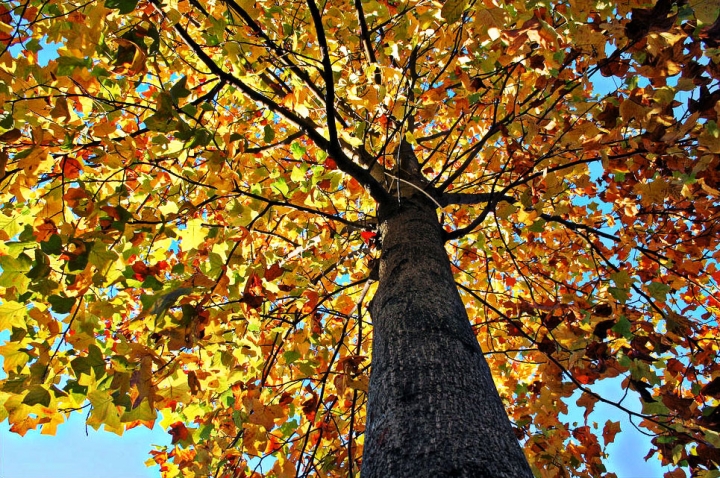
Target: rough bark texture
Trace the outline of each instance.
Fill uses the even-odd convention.
[[[480,477],[497,478],[533,477],[530,469],[514,434],[455,285],[434,206],[415,196],[399,205],[381,207],[380,211],[382,247],[378,289],[370,308],[374,326],[374,340],[366,433],[362,471],[362,478]]]

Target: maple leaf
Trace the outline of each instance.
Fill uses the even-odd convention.
[[[189,438],[190,434],[187,428],[183,422],[177,422],[170,425],[168,433],[172,436],[172,444],[185,441]]]

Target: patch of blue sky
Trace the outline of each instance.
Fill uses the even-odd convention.
[[[611,404],[601,402],[597,402],[592,412],[588,415],[587,424],[597,433],[601,432],[607,421],[620,422],[621,432],[617,434],[613,443],[608,444],[605,451],[609,457],[604,462],[608,472],[613,472],[620,478],[658,478],[671,468],[662,466],[657,455],[645,459],[646,454],[651,447],[650,436],[636,427],[640,418],[633,417]],[[639,395],[635,392],[622,388],[620,383],[624,377],[617,377],[600,381],[586,387],[605,399],[617,403],[634,412],[641,413],[641,403]],[[576,405],[577,400],[581,398],[583,393],[579,390],[567,399],[568,414],[561,414],[562,419],[569,421],[571,429],[586,425],[584,415],[586,408]]]
[[[31,430],[23,437],[10,431],[10,424],[6,421],[0,423],[0,478],[95,478],[100,474],[105,478],[156,478],[160,475],[157,467],[149,468],[143,462],[150,458],[149,451],[156,446],[169,446],[171,437],[157,425],[152,429],[138,427],[128,431],[121,437],[104,431],[97,431],[85,425],[85,419],[79,411],[69,415],[64,423],[59,426],[56,435],[42,435],[39,430]],[[10,333],[4,330],[0,335],[0,344],[4,344],[10,340]],[[3,359],[0,355],[0,379],[6,378],[2,369]]]
[[[37,61],[40,66],[46,66],[50,61],[58,58],[59,56],[58,50],[62,45],[58,43],[49,43],[42,37],[37,43],[38,50],[37,53]],[[14,57],[21,55],[23,50],[27,48],[27,44],[19,43],[11,46],[9,49],[10,54]]]
[[[148,467],[144,462],[152,458],[148,452],[156,447],[170,446],[171,436],[157,425],[152,429],[140,426],[127,431],[121,436],[101,430],[97,431],[85,424],[85,418],[79,413],[72,413],[65,422],[58,427],[56,436],[42,435],[38,430],[31,430],[23,437],[9,431],[9,426],[7,422],[0,423],[0,476],[11,478],[95,478],[99,476],[106,478],[157,478],[161,475],[157,466]]]

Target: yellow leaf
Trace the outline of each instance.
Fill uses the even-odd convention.
[[[505,26],[505,17],[506,13],[504,9],[499,7],[487,8],[480,6],[477,11],[475,17],[475,26],[481,34],[487,34],[492,41],[496,40],[501,36],[501,32]]]
[[[369,376],[362,375],[355,379],[348,379],[347,384],[348,388],[349,388],[367,393],[368,389],[369,381]]]
[[[22,329],[26,329],[25,318],[27,311],[25,305],[14,301],[6,301],[0,304],[0,331],[5,330],[11,330],[13,327]]]
[[[101,390],[95,390],[88,393],[87,397],[92,406],[90,416],[86,423],[97,430],[101,425],[105,425],[107,430],[122,434],[122,429],[119,412],[112,398],[107,391]],[[116,432],[119,428],[120,432]]]
[[[17,342],[11,342],[6,345],[0,346],[0,354],[3,358],[3,370],[7,373],[16,372],[19,367],[23,367],[28,361],[30,357],[25,350],[26,346]]]
[[[178,235],[182,240],[181,245],[184,251],[188,251],[196,248],[205,241],[207,235],[206,230],[203,226],[203,221],[198,218],[195,219],[191,219],[187,221],[185,229],[178,231]]]
[[[25,225],[33,222],[34,219],[29,209],[23,209],[20,213],[16,212],[10,217],[0,214],[0,239],[7,241],[13,238],[22,231]]]

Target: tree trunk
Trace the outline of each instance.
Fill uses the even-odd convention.
[[[362,478],[482,477],[495,478],[533,477],[530,469],[514,434],[454,282],[434,204],[416,196],[398,205],[385,205],[380,207],[380,234],[382,246],[378,288],[370,307],[374,328],[374,339],[365,442],[362,469]]]

